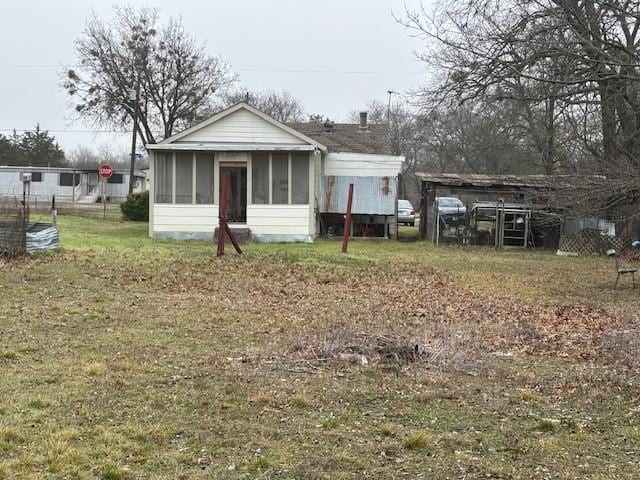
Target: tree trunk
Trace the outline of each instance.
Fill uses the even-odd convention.
[[[602,136],[603,156],[604,164],[614,161],[617,157],[618,153],[616,138],[617,130],[617,126],[614,97],[611,87],[611,80],[600,80],[598,85],[600,96],[600,105],[602,125]]]

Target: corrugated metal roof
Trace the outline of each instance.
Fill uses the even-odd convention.
[[[434,173],[416,172],[416,176],[423,181],[446,186],[470,186],[485,187],[498,186],[539,188],[557,185],[558,180],[563,178],[567,179],[567,176],[535,175],[496,175],[474,174]]]
[[[397,193],[397,177],[392,177],[328,176],[323,176],[321,180],[320,213],[346,213],[349,183],[354,183],[354,190],[352,208],[352,214],[385,215],[395,215],[395,204]]]

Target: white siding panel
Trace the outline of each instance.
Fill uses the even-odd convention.
[[[241,109],[178,140],[177,143],[190,142],[262,143],[285,144],[305,144],[305,142],[263,119],[251,112]]]
[[[247,210],[247,226],[254,235],[313,235],[310,226],[311,207],[306,205],[248,205]],[[153,208],[153,232],[213,232],[218,224],[218,205],[170,205],[156,204]]]
[[[153,230],[159,232],[213,232],[218,223],[218,207],[215,205],[168,205],[156,204],[153,208]]]
[[[253,216],[250,221],[251,225],[256,227],[263,226],[281,226],[285,227],[294,226],[299,226],[304,222],[308,222],[308,216],[295,218],[296,217],[259,217]]]
[[[309,206],[305,205],[249,205],[247,208],[247,224],[253,234],[260,235],[311,235],[309,218],[311,210]]]
[[[404,160],[403,156],[378,155],[368,154],[346,153],[328,153],[325,159],[324,175],[329,176],[396,176],[400,173],[402,164]]]
[[[294,227],[290,226],[286,228],[281,226],[258,226],[256,227],[250,227],[252,235],[305,235],[311,235],[308,226],[302,226]]]

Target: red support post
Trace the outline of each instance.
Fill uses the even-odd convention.
[[[345,216],[345,220],[343,232],[342,249],[342,253],[347,253],[348,241],[350,235],[351,223],[351,215],[354,183],[349,184],[347,207],[347,211]]]
[[[230,174],[225,174],[222,179],[222,189],[219,210],[218,242],[217,253],[217,257],[224,256],[225,240],[225,236],[227,234],[237,253],[241,255],[242,251],[227,222],[228,197],[228,193],[230,181]]]
[[[224,256],[224,238],[227,228],[227,200],[228,194],[229,174],[225,174],[222,179],[222,189],[219,210],[218,242],[217,251],[217,257]]]

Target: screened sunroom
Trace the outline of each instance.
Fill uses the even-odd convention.
[[[218,206],[221,196],[222,180],[227,174],[230,182],[227,203],[228,219],[230,223],[249,227],[257,233],[277,235],[283,234],[308,235],[309,217],[313,200],[311,194],[314,181],[309,152],[252,152],[158,151],[153,153],[153,207],[155,232],[171,237],[207,237],[217,225]]]

